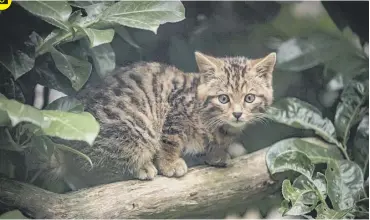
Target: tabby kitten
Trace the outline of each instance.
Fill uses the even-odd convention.
[[[225,149],[233,142],[244,126],[255,121],[261,117],[264,111],[273,101],[272,74],[276,60],[276,54],[272,53],[263,58],[257,59],[251,59],[240,57],[217,58],[196,52],[195,57],[200,73],[184,73],[174,67],[158,63],[139,63],[120,69],[98,86],[91,87],[77,97],[84,103],[86,110],[91,113],[99,121],[101,128],[93,147],[88,147],[81,150],[91,158],[95,167],[113,166],[118,167],[138,179],[145,180],[152,180],[158,173],[168,177],[180,177],[187,173],[187,165],[181,156],[185,154],[193,154],[206,152],[206,163],[213,166],[227,166],[230,157]]]

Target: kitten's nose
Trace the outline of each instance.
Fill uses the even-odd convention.
[[[232,113],[235,118],[238,119],[241,117],[242,113],[243,112],[234,112]]]

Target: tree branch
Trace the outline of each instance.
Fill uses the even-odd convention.
[[[31,185],[7,179],[0,179],[0,202],[19,209],[35,218],[156,218],[180,218],[196,216],[213,216],[217,212],[225,211],[238,206],[246,208],[247,202],[253,200],[257,196],[266,195],[280,187],[277,180],[272,180],[265,163],[265,155],[268,148],[261,150],[239,158],[233,159],[230,168],[217,168],[205,166],[192,167],[184,177],[176,179],[159,176],[152,181],[143,181],[133,180],[108,184],[63,194],[56,194]]]

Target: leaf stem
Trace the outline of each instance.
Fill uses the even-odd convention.
[[[345,157],[345,159],[349,160],[350,162],[351,160],[348,154],[346,149],[347,149],[346,145],[345,144],[337,143],[338,148],[340,149]]]
[[[367,157],[367,158],[364,165],[363,170],[363,172],[364,174],[367,169],[369,161],[369,157]]]
[[[85,36],[79,36],[78,36],[76,32],[75,33],[74,27],[71,27],[71,31],[69,32],[64,33],[53,42],[52,43],[52,44],[50,45],[55,46],[59,44],[65,40],[75,35],[77,35],[77,38],[77,39],[74,37],[69,41],[75,41],[83,37]],[[42,44],[40,48],[40,46],[36,48],[36,57],[45,53],[49,52],[49,50],[41,50],[43,45]],[[86,25],[81,26],[81,28],[85,28],[90,26],[96,23],[97,21],[98,20],[94,20],[89,23],[84,24]]]

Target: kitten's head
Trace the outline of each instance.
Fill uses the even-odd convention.
[[[198,88],[198,96],[203,103],[202,114],[206,126],[213,127],[217,127],[221,125],[227,125],[240,128],[247,124],[255,121],[260,118],[267,107],[272,104],[273,100],[272,75],[276,61],[276,53],[271,53],[263,58],[255,59],[250,59],[243,57],[239,57],[217,58],[196,52],[195,55],[200,74],[203,75],[201,83]]]

